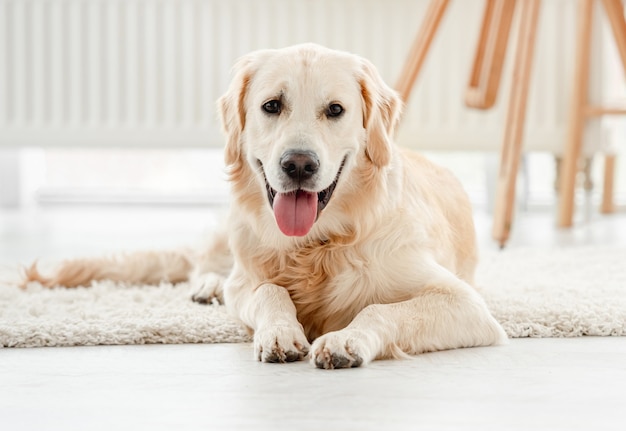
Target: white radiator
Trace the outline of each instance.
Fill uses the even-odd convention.
[[[216,98],[226,89],[234,59],[251,50],[311,41],[363,55],[375,63],[388,83],[394,84],[427,5],[428,0],[0,0],[0,146],[163,146],[198,147],[222,145],[214,107]],[[408,106],[399,135],[400,144],[426,149],[498,149],[501,141],[512,59],[510,54],[504,72],[500,97],[495,108],[487,112],[465,109],[462,103],[482,15],[483,0],[456,0],[451,3]],[[527,119],[526,148],[556,150],[562,146],[575,30],[575,2],[567,0],[544,0]],[[514,46],[516,30],[509,45]]]

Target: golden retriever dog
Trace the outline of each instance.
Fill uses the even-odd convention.
[[[218,236],[204,253],[145,253],[106,259],[66,261],[52,277],[42,277],[33,266],[26,277],[50,285],[83,285],[92,280],[105,278],[135,282],[181,281],[188,278],[201,289],[194,298],[203,303],[222,296],[228,309],[254,331],[254,356],[263,362],[291,362],[310,356],[311,364],[326,369],[362,366],[377,358],[401,357],[432,351],[503,343],[507,337],[473,286],[477,255],[471,206],[462,187],[452,174],[413,152],[398,147],[392,142],[402,105],[398,95],[384,83],[373,65],[359,56],[307,44],[282,49],[255,51],[236,62],[232,84],[217,103],[226,137],[225,157],[232,189],[232,206],[225,236]]]

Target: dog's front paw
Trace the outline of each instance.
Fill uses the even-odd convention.
[[[190,280],[193,291],[192,298],[193,301],[201,304],[210,304],[215,300],[219,303],[223,303],[223,289],[224,277],[215,273],[207,273],[199,275],[193,275]]]
[[[306,337],[301,327],[287,324],[277,324],[260,328],[255,332],[254,339],[254,345],[255,355],[258,360],[264,362],[279,363],[292,362],[301,360],[308,354],[310,346]]]
[[[314,341],[312,348],[311,363],[319,368],[326,369],[349,368],[358,367],[369,362],[373,359],[372,349],[368,345],[368,341],[362,332],[350,329],[344,329],[339,331],[331,332],[320,337]]]

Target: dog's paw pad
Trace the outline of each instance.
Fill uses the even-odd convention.
[[[264,356],[261,351],[258,358],[261,361],[271,363],[282,363],[293,362],[301,360],[308,354],[308,350],[289,350],[285,351],[278,347],[274,348],[276,349],[272,349],[270,353]]]
[[[330,352],[326,350],[316,353],[314,357],[314,362],[316,367],[322,369],[356,368],[362,365],[363,359],[357,354],[353,352],[349,352],[347,348],[345,353]]]
[[[193,291],[192,298],[193,301],[200,304],[210,304],[217,302],[218,304],[223,303],[223,286],[224,278],[218,274],[212,273],[207,273],[192,278],[191,283]]]
[[[304,359],[309,354],[309,344],[300,328],[294,328],[287,326],[277,326],[257,331],[254,338],[255,352],[256,357],[259,361],[273,363],[282,363],[299,361]]]
[[[359,367],[364,364],[364,355],[363,351],[367,351],[362,347],[356,347],[360,344],[354,335],[347,332],[339,331],[324,335],[315,341],[312,348],[311,362],[318,368],[325,369],[354,368]]]

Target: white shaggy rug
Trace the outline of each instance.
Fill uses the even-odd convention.
[[[187,284],[151,286],[122,286],[107,282],[94,283],[90,288],[66,289],[46,289],[33,283],[24,291],[10,282],[15,279],[15,268],[0,268],[0,347],[72,346],[77,345],[166,343],[213,343],[250,341],[250,335],[237,321],[228,316],[223,306],[194,304],[190,299],[190,288]],[[589,247],[545,249],[519,248],[483,254],[477,276],[477,281],[492,313],[499,320],[510,337],[573,337],[585,335],[604,336],[626,336],[626,249]]]

